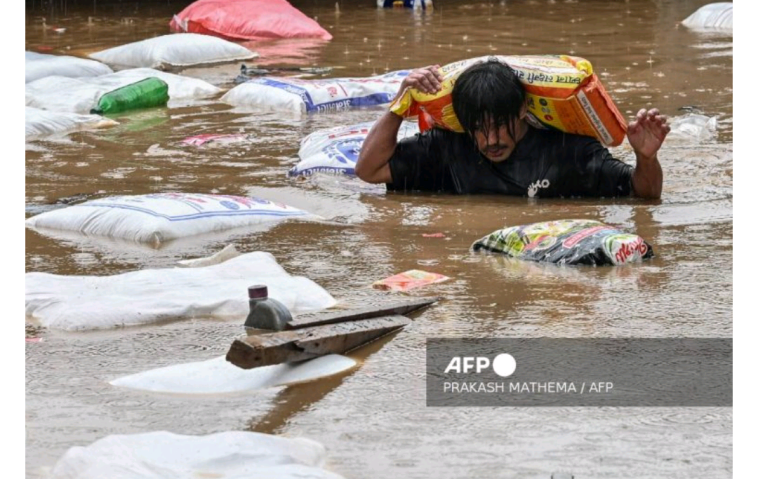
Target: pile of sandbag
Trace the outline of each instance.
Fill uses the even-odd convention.
[[[90,78],[69,78],[57,76],[49,76],[26,84],[25,94],[26,98],[26,106],[47,110],[85,114],[89,113],[98,106],[100,98],[110,92],[149,78],[157,78],[168,84],[169,105],[180,103],[193,99],[207,98],[218,94],[220,89],[202,80],[185,77],[148,68],[137,68]]]
[[[92,54],[89,57],[112,66],[124,68],[158,68],[181,67],[237,61],[255,58],[257,54],[244,47],[222,39],[209,36],[188,33],[161,36],[112,48]]]
[[[251,252],[210,266],[148,269],[109,276],[69,276],[35,272],[27,273],[25,279],[26,292],[25,296],[26,314],[46,327],[68,331],[102,329],[149,324],[162,321],[206,317],[236,319],[245,318],[249,310],[247,287],[253,284],[267,285],[269,296],[281,302],[294,314],[315,311],[333,306],[336,302],[328,292],[307,278],[291,276],[279,265],[271,254],[264,252]]]
[[[28,141],[58,135],[62,135],[76,131],[95,129],[117,125],[118,123],[112,120],[96,115],[82,115],[73,113],[57,112],[53,112],[42,110],[35,108],[25,107],[25,139]]]
[[[399,71],[376,76],[363,78],[340,78],[313,80],[277,77],[265,77],[252,79],[233,88],[224,95],[220,100],[235,106],[286,112],[305,113],[325,112],[360,107],[387,104],[395,97],[402,81],[407,75],[409,71]]]
[[[80,204],[39,214],[26,220],[26,226],[39,231],[60,230],[76,232],[83,235],[113,238],[158,246],[162,243],[175,239],[292,218],[314,218],[310,213],[293,207],[261,198],[221,195],[174,193],[161,193],[144,195],[110,197],[88,201]]]
[[[317,131],[312,133],[302,140],[298,154],[301,161],[288,171],[288,177],[309,176],[315,173],[323,173],[354,176],[356,163],[363,143],[370,130],[375,122],[366,122],[354,125],[342,126]],[[416,123],[406,121],[402,123],[397,136],[398,140],[414,135],[419,131]]]
[[[25,81],[28,83],[49,76],[57,76],[74,78],[93,77],[108,74],[114,72],[108,66],[93,60],[89,60],[70,56],[64,56],[44,54],[32,52],[25,52]]]
[[[187,7],[174,17],[170,23],[171,32],[191,32],[217,36],[234,40],[245,40],[287,38],[312,38],[328,40],[332,39],[332,35],[324,29],[314,20],[308,17],[284,0],[198,0]]]
[[[289,438],[253,432],[233,431],[200,436],[181,435],[163,431],[128,435],[111,435],[101,439],[86,447],[71,447],[59,460],[50,473],[50,479],[122,479],[213,478],[236,479],[271,478],[286,479],[342,479],[342,477],[323,469],[326,458],[325,448],[317,442],[303,438]]]

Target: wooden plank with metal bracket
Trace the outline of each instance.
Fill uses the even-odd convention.
[[[342,354],[396,331],[409,324],[411,320],[403,315],[428,306],[436,302],[440,298],[424,298],[407,301],[397,301],[386,305],[358,309],[307,315],[295,318],[288,322],[284,331],[270,332],[244,337],[233,342],[226,356],[227,361],[241,368],[246,369],[289,362],[302,361],[329,354]]]

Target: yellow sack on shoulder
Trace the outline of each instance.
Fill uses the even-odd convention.
[[[422,131],[431,118],[432,125],[458,132],[463,132],[452,106],[452,90],[458,76],[471,65],[491,60],[503,62],[515,70],[525,88],[527,96],[528,119],[533,126],[552,128],[569,133],[594,137],[607,146],[617,146],[623,141],[627,128],[627,124],[593,70],[590,62],[582,58],[564,55],[545,55],[541,56],[487,56],[460,61],[443,66],[440,71],[444,78],[441,91],[435,94],[426,94],[414,89],[408,89],[389,106],[391,111],[405,118],[419,118]]]

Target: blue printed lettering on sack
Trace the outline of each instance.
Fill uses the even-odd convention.
[[[353,165],[356,163],[363,143],[364,138],[352,139],[337,141],[329,145],[322,150],[328,157],[342,163]]]
[[[355,170],[351,167],[337,167],[317,166],[319,167],[306,168],[299,171],[298,167],[294,167],[288,171],[288,177],[310,176],[316,173],[324,173],[336,175],[340,175],[355,176]]]
[[[308,92],[305,88],[288,83],[267,78],[250,79],[250,82],[280,89],[293,94],[300,96],[306,106],[307,111],[314,109],[314,103]]]
[[[230,216],[268,216],[283,217],[308,215],[308,213],[279,203],[275,203],[262,198],[224,195],[185,194],[177,193],[159,193],[132,197],[124,196],[93,200],[80,206],[85,206],[129,210],[146,214],[155,217],[163,218],[169,221],[191,221],[205,218]],[[167,204],[157,203],[149,200],[157,200],[161,201],[170,200],[179,203],[195,211],[189,213],[170,210]],[[218,207],[223,206],[224,210]]]
[[[307,112],[322,112],[347,109],[352,107],[375,106],[389,103],[394,98],[395,92],[377,92],[362,96],[346,97],[320,103],[315,103],[307,88],[283,81],[267,78],[250,79],[250,82],[276,88],[299,96],[304,103]],[[363,79],[350,79],[349,82],[364,83],[379,83],[383,84],[400,82],[402,78],[408,75],[409,71],[396,71],[379,77]],[[315,80],[310,82],[313,88],[322,88],[339,83],[334,80]]]
[[[327,111],[348,109],[352,107],[375,106],[390,103],[394,96],[394,93],[376,93],[360,97],[355,97],[327,102],[316,105],[311,108],[306,103],[306,108],[308,112],[323,112]]]

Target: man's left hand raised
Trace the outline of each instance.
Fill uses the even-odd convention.
[[[627,136],[630,144],[636,154],[637,164],[633,173],[632,180],[633,192],[639,197],[651,199],[660,199],[662,190],[663,174],[657,155],[658,151],[670,130],[666,117],[660,114],[656,108],[649,110],[642,109],[637,113],[636,118],[628,125]]]
[[[648,111],[642,108],[637,114],[635,120],[628,125],[627,135],[629,142],[637,156],[638,160],[650,159],[656,157],[657,153],[670,130],[666,117],[660,114],[658,109],[654,108]]]

